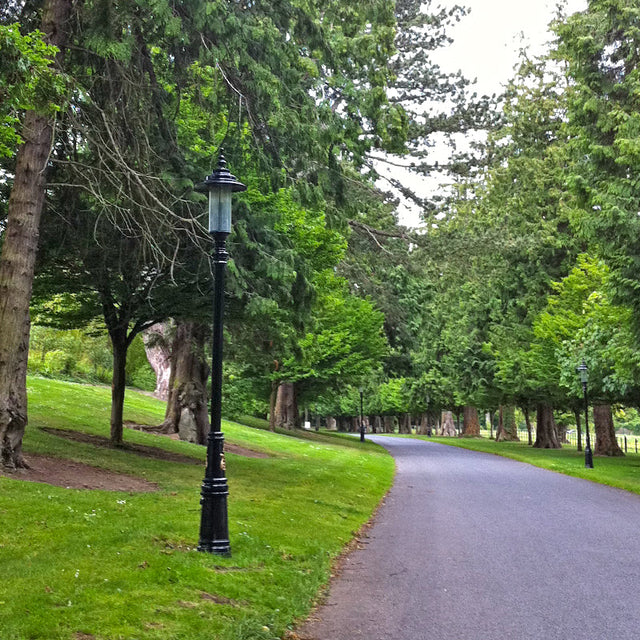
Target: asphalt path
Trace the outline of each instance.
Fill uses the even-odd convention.
[[[640,547],[640,496],[555,473],[503,458],[418,440],[367,436],[386,447],[397,461],[396,481],[359,548],[349,555],[324,604],[298,632],[302,638],[317,640],[557,640],[636,640],[640,638]]]

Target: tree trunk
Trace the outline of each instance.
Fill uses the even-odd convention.
[[[539,404],[537,408],[537,436],[533,448],[549,448],[558,449],[562,447],[559,441],[552,407],[546,404]]]
[[[503,441],[519,441],[515,416],[515,406],[511,405],[501,405],[499,408],[499,421],[498,428],[496,432],[496,442]]]
[[[298,426],[299,417],[298,413],[295,384],[290,382],[281,382],[278,386],[275,409],[275,425],[279,427],[291,430]]]
[[[326,417],[326,422],[327,430],[333,431],[337,430],[337,423],[335,418],[331,416]]]
[[[523,412],[528,435],[528,445],[531,446],[533,445],[532,432],[532,424],[531,424],[529,408],[527,407],[523,407]]]
[[[123,413],[126,383],[126,361],[128,345],[126,330],[121,330],[110,331],[113,353],[112,398],[111,406],[110,435],[111,444],[115,446],[122,446],[123,438]]]
[[[269,430],[275,433],[276,423],[276,410],[277,396],[279,384],[277,381],[273,380],[271,383],[270,401],[269,418]],[[329,428],[328,420],[327,422],[327,428]]]
[[[373,426],[373,433],[382,433],[383,431],[383,424],[381,416],[377,415],[374,417]]]
[[[205,444],[210,427],[208,412],[206,382],[210,371],[205,359],[205,342],[210,330],[207,326],[192,322],[184,322],[177,325],[171,352],[172,385],[170,390],[163,430],[170,433],[179,433],[180,439],[199,444]]]
[[[562,444],[568,444],[569,442],[567,435],[567,426],[565,425],[557,425],[557,430],[559,442]]]
[[[480,437],[480,426],[478,412],[475,407],[465,406],[463,410],[463,435],[471,437]]]
[[[421,415],[419,425],[417,429],[417,433],[421,435],[427,435],[429,428],[429,418],[426,412]]]
[[[408,413],[402,415],[399,425],[399,434],[411,434],[411,415]]]
[[[595,438],[595,443],[594,454],[604,456],[624,456],[625,454],[619,446],[616,437],[611,408],[609,404],[594,405],[593,409]]]
[[[384,433],[393,433],[393,420],[394,416],[385,415],[383,418],[384,429]]]
[[[441,425],[439,434],[440,436],[455,437],[457,433],[454,422],[453,415],[452,411],[442,411]]]
[[[29,323],[28,318],[23,325],[24,329],[22,341],[19,347],[12,377],[8,384],[9,388],[8,400],[9,412],[9,419],[0,439],[0,465],[11,469],[18,468],[29,468],[22,454],[22,441],[27,422],[27,406],[26,385],[29,339]]]
[[[170,338],[170,334],[172,329],[169,321],[161,323],[157,323],[142,333],[142,337],[144,344],[147,358],[156,376],[156,388],[153,395],[162,400],[168,401],[172,370],[171,363],[172,351]]]
[[[24,141],[17,153],[13,183],[7,209],[7,218],[0,259],[0,370],[0,460],[9,467],[24,466],[21,451],[23,434],[27,424],[26,379],[22,374],[25,338],[28,345],[29,329],[29,306],[32,289],[41,215],[45,198],[46,179],[45,175],[53,139],[53,119],[28,110],[24,117],[21,134]],[[45,0],[41,27],[46,42],[63,50],[67,37],[66,29],[72,6],[71,0]]]
[[[582,436],[581,417],[581,413],[580,409],[575,409],[574,412],[576,422],[577,440],[577,451],[583,451],[582,442]]]

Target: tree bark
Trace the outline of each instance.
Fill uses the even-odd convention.
[[[531,424],[529,408],[527,406],[523,407],[523,412],[528,435],[528,445],[531,446],[533,445],[532,432],[532,424]]]
[[[533,448],[547,448],[560,449],[561,445],[558,439],[557,430],[553,414],[552,406],[542,403],[537,406],[537,436]]]
[[[0,259],[0,367],[0,458],[4,464],[13,467],[25,465],[21,453],[22,439],[27,422],[26,379],[22,374],[24,345],[29,336],[29,306],[32,289],[41,215],[45,199],[46,179],[45,175],[53,138],[53,119],[28,110],[24,117],[21,135],[24,141],[18,150],[13,183],[7,209],[7,218]],[[63,50],[67,39],[67,27],[72,5],[71,0],[45,0],[41,27],[46,42]]]
[[[408,413],[402,415],[399,425],[399,434],[411,434],[411,415]]]
[[[179,434],[181,440],[205,445],[210,426],[209,422],[206,385],[209,369],[205,359],[205,342],[210,330],[207,326],[192,322],[182,322],[177,326],[171,352],[172,381],[165,418],[162,428],[167,432]]]
[[[601,405],[594,405],[593,409],[595,438],[595,443],[594,454],[604,456],[624,456],[625,454],[619,446],[616,438],[611,407],[608,403]]]
[[[12,378],[9,383],[8,405],[10,417],[0,441],[0,464],[10,469],[21,468],[29,468],[22,454],[22,441],[27,422],[27,405],[26,382],[29,340],[29,323],[28,318],[24,323],[24,331],[22,340],[17,353]]]
[[[471,406],[465,406],[463,410],[463,435],[470,437],[480,437],[480,428],[479,417],[477,409]]]
[[[168,401],[172,370],[171,363],[172,352],[170,336],[171,328],[169,321],[153,325],[141,334],[144,344],[147,358],[156,376],[156,388],[153,395],[162,400]]]
[[[281,382],[278,387],[275,407],[274,411],[275,417],[275,425],[279,427],[291,430],[298,426],[299,419],[296,394],[295,384],[290,382]]]
[[[126,360],[129,343],[127,339],[126,329],[120,330],[109,331],[112,343],[113,355],[112,394],[110,428],[110,436],[111,444],[115,446],[122,446],[123,438],[123,414],[126,385]]]
[[[394,416],[385,415],[383,418],[384,429],[384,433],[393,433],[394,425],[393,420]]]
[[[577,451],[583,451],[582,442],[582,436],[581,417],[581,413],[580,409],[575,409],[574,414],[576,422],[577,440]]]
[[[374,417],[373,424],[373,433],[382,433],[383,431],[383,424],[381,416],[377,415]]]
[[[428,414],[425,412],[421,414],[419,426],[417,428],[417,433],[421,435],[427,435],[429,428],[429,421]]]
[[[496,442],[503,441],[519,441],[515,416],[515,406],[511,405],[501,405],[499,408],[499,421],[498,428],[496,432]]]
[[[439,434],[440,436],[455,437],[457,433],[454,422],[453,415],[452,411],[442,411],[441,425]]]

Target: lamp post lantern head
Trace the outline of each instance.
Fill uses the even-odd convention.
[[[244,191],[248,188],[242,183],[226,168],[227,164],[224,156],[221,151],[218,161],[218,168],[206,177],[204,182],[196,187],[196,191],[209,194],[209,230],[210,234],[221,233],[231,233],[231,203],[232,193]]]
[[[588,369],[586,364],[584,360],[582,362],[576,369],[579,374],[582,384],[586,384],[588,380]]]

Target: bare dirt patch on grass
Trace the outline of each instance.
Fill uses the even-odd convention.
[[[174,462],[198,465],[202,464],[201,460],[185,455],[168,451],[154,447],[132,443],[124,442],[120,447],[114,447],[108,438],[104,437],[77,431],[44,427],[42,430],[53,435],[77,442],[79,442],[105,448],[117,448],[140,456],[163,461]]]
[[[66,459],[36,454],[26,454],[26,461],[30,468],[10,471],[0,468],[0,476],[27,481],[42,483],[72,489],[81,489],[132,492],[151,492],[159,490],[157,485],[142,478],[118,473]]]
[[[0,476],[73,489],[81,489],[132,492],[150,492],[158,490],[157,485],[142,478],[119,473],[63,458],[25,453],[26,461],[30,468],[10,470],[0,467]],[[204,461],[193,457],[150,446],[125,442],[119,449],[144,457],[170,462],[197,465],[202,465]],[[43,431],[65,439],[104,448],[115,448],[106,437],[70,430],[42,427]],[[225,451],[240,456],[256,458],[268,458],[268,454],[252,450],[230,443],[225,443]],[[177,439],[177,434],[170,434],[170,438]]]
[[[234,454],[245,457],[254,458],[266,458],[273,457],[268,454],[225,441],[224,448],[225,452]],[[142,431],[156,435],[167,437],[173,440],[179,440],[179,437],[177,433],[167,433],[156,427],[138,424],[127,421],[125,421],[125,426],[132,429]]]

